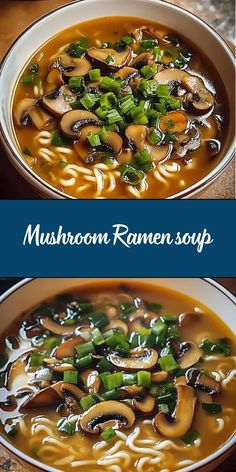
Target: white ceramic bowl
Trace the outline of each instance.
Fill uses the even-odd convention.
[[[0,297],[0,314],[1,324],[0,333],[22,312],[49,297],[65,291],[78,287],[78,288],[97,281],[103,281],[105,283],[111,279],[102,278],[98,279],[90,278],[53,278],[47,279],[41,278],[39,279],[25,279],[11,288]],[[116,278],[118,282],[129,282],[136,281],[158,286],[166,287],[185,294],[193,298],[202,303],[217,313],[234,332],[236,332],[236,298],[220,285],[211,279],[167,278],[160,279],[156,278],[142,279],[122,278]],[[236,442],[236,437],[232,438],[222,447],[206,458],[193,465],[184,468],[179,472],[189,472],[193,471],[204,472],[210,472],[224,460],[232,451],[232,449]],[[4,438],[0,434],[0,442],[7,450],[10,455],[23,465],[23,470],[34,471],[41,470],[51,472],[57,472],[58,469],[45,465],[28,456],[17,449]]]
[[[224,84],[229,97],[230,111],[230,116],[226,142],[224,148],[222,158],[216,168],[194,185],[169,198],[189,198],[200,192],[219,176],[234,155],[234,57],[228,46],[218,34],[205,23],[189,12],[174,5],[158,0],[82,0],[61,7],[47,14],[29,26],[26,30],[16,41],[8,52],[3,61],[0,71],[0,129],[3,143],[10,160],[23,177],[30,183],[39,194],[46,198],[73,198],[54,188],[34,173],[27,165],[21,155],[14,132],[12,120],[12,99],[16,81],[25,65],[38,48],[54,35],[76,23],[104,16],[132,16],[154,20],[175,30],[181,32],[201,49],[213,62]]]

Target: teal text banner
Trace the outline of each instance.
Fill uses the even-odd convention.
[[[173,201],[169,200],[153,201],[86,200],[42,201],[0,201],[1,219],[0,244],[0,277],[32,276],[85,277],[157,277],[235,276],[235,202],[199,200]]]

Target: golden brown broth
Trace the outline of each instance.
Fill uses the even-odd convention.
[[[189,65],[191,69],[197,71],[215,85],[217,101],[217,112],[223,116],[223,135],[219,137],[222,142],[222,152],[211,159],[204,143],[196,150],[191,153],[191,161],[187,164],[181,159],[173,161],[180,165],[179,172],[172,172],[176,165],[169,162],[171,167],[167,167],[167,172],[157,165],[157,169],[162,173],[157,180],[152,172],[147,175],[148,188],[142,194],[142,198],[165,198],[175,194],[187,188],[198,181],[212,171],[221,158],[225,139],[224,135],[227,128],[227,98],[224,87],[213,66],[201,51],[192,45],[190,41],[184,39],[183,41],[194,53]],[[114,42],[141,26],[155,27],[163,35],[172,32],[167,28],[145,19],[121,17],[111,18],[102,18],[85,22],[67,29],[53,38],[38,51],[30,61],[32,63],[39,61],[43,82],[47,74],[49,62],[52,62],[52,56],[57,56],[58,49],[70,43],[79,40],[82,35],[89,37],[91,47],[97,39],[102,42]],[[39,132],[30,126],[22,128],[16,127],[16,134],[21,150],[25,147],[29,148],[33,157],[24,156],[27,163],[38,175],[61,191],[77,198],[95,198],[100,196],[108,198],[134,198],[133,194],[129,192],[128,185],[116,177],[116,185],[112,192],[109,186],[109,179],[105,177],[104,190],[100,193],[96,191],[96,182],[90,182],[80,174],[72,186],[66,187],[59,182],[65,169],[61,169],[58,165],[59,161],[63,160],[63,155],[58,153],[54,147],[50,145],[50,149],[56,153],[55,164],[49,164],[42,158],[38,156],[40,146],[36,138]],[[31,86],[21,85],[18,81],[13,104],[13,110],[19,100],[25,97],[34,97]],[[210,118],[209,123],[209,129],[201,127],[202,139],[217,137]],[[83,165],[74,151],[71,155],[66,155],[68,163]],[[174,50],[174,46],[168,44],[168,49]],[[63,177],[68,178],[68,176],[63,174]],[[87,168],[93,168],[87,164]]]
[[[95,437],[88,438],[80,433],[70,437],[59,433],[56,429],[56,423],[61,416],[51,410],[33,411],[24,415],[24,420],[27,428],[25,434],[21,432],[11,441],[15,446],[26,453],[42,461],[67,472],[73,470],[80,470],[84,472],[99,472],[112,470],[107,467],[96,464],[96,460],[105,455],[117,442],[113,442],[98,452],[91,448],[100,441]],[[235,339],[231,331],[217,315],[198,302],[182,294],[161,287],[155,288],[145,284],[127,284],[133,294],[145,300],[162,304],[162,313],[172,313],[176,316],[183,312],[192,312],[195,306],[202,310],[197,321],[191,323],[181,330],[181,339],[198,342],[205,337],[216,339],[227,337],[231,340],[232,352],[230,357],[220,356],[215,360],[205,361],[198,365],[211,371],[221,371],[226,375],[235,365],[236,346]],[[233,379],[221,392],[216,402],[222,404],[223,412],[216,415],[209,415],[197,405],[192,427],[200,432],[201,446],[187,446],[179,439],[171,441],[180,450],[174,450],[170,448],[162,450],[164,457],[160,463],[155,465],[147,464],[143,470],[149,470],[153,472],[166,468],[171,471],[177,470],[183,461],[190,460],[195,462],[200,460],[219,448],[232,436],[235,427],[234,414],[235,398]],[[112,296],[112,300],[117,304],[117,295],[124,292],[124,288],[112,282],[105,287],[101,284],[93,285],[74,293],[83,297],[87,297],[96,303],[97,297],[100,293],[108,293]],[[138,440],[134,442],[137,447],[152,447],[137,441],[140,440],[153,439],[153,445],[165,439],[153,431],[152,425],[143,423],[143,418],[139,418],[131,431],[123,430],[126,435],[130,434],[135,427],[141,428]],[[128,453],[129,461],[128,467],[124,465],[123,461],[119,462],[122,471],[137,472],[137,461],[149,455],[144,452],[132,452],[123,441],[119,449]],[[19,326],[23,319],[27,319],[28,314],[24,314],[18,323],[14,322],[2,337],[1,342],[3,347],[6,336],[16,334]],[[44,418],[50,418],[52,424],[46,426],[50,428],[49,432],[41,431],[32,435],[31,428],[37,424],[37,418],[40,425],[44,424]],[[62,446],[56,448],[56,452],[48,456],[47,446],[52,447],[46,437],[51,434],[55,438],[62,442]],[[82,462],[78,467],[71,468],[70,463],[79,459],[95,461],[86,465]],[[15,368],[13,379],[19,379],[18,375],[22,372],[22,365],[19,361]],[[217,418],[223,418],[225,422],[222,431],[217,432]],[[69,464],[61,465],[59,461],[69,456]],[[6,417],[18,417],[17,412],[6,413]],[[0,398],[4,397],[4,389],[0,389]],[[5,413],[1,412],[1,418],[4,423]],[[98,308],[105,308],[101,303]],[[26,346],[21,345],[24,350]],[[44,439],[44,446],[41,445]]]

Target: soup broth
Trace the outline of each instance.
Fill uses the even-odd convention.
[[[13,104],[13,112],[15,131],[22,155],[31,169],[58,190],[76,198],[167,198],[191,186],[209,173],[220,160],[227,126],[227,99],[224,87],[213,66],[203,53],[181,35],[146,19],[123,17],[111,17],[88,21],[72,27],[62,32],[43,45],[29,61],[17,83]]]
[[[132,284],[124,285],[111,282],[105,287],[98,284],[87,287],[79,291],[54,297],[24,314],[7,331],[2,337],[0,407],[1,428],[4,435],[18,448],[34,458],[64,471],[79,470],[85,472],[138,472],[175,471],[199,461],[218,449],[233,435],[235,426],[235,360],[236,348],[233,334],[217,315],[196,301],[176,292],[143,284]]]

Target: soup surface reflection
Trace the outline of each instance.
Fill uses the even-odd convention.
[[[195,463],[221,447],[233,434],[235,426],[235,340],[231,331],[216,315],[194,300],[173,291],[139,284],[119,285],[112,283],[105,287],[101,285],[91,286],[77,292],[57,296],[32,309],[11,326],[2,338],[0,406],[1,427],[4,435],[18,448],[34,458],[64,471],[79,470],[86,472],[112,472],[175,471],[187,465]]]
[[[18,81],[13,102],[13,113],[16,136],[23,156],[29,166],[41,177],[57,189],[75,198],[166,198],[187,188],[209,173],[220,160],[224,142],[224,135],[227,128],[227,99],[224,87],[213,66],[205,56],[183,36],[153,22],[136,18],[112,17],[84,22],[62,32],[43,45],[30,60]]]

